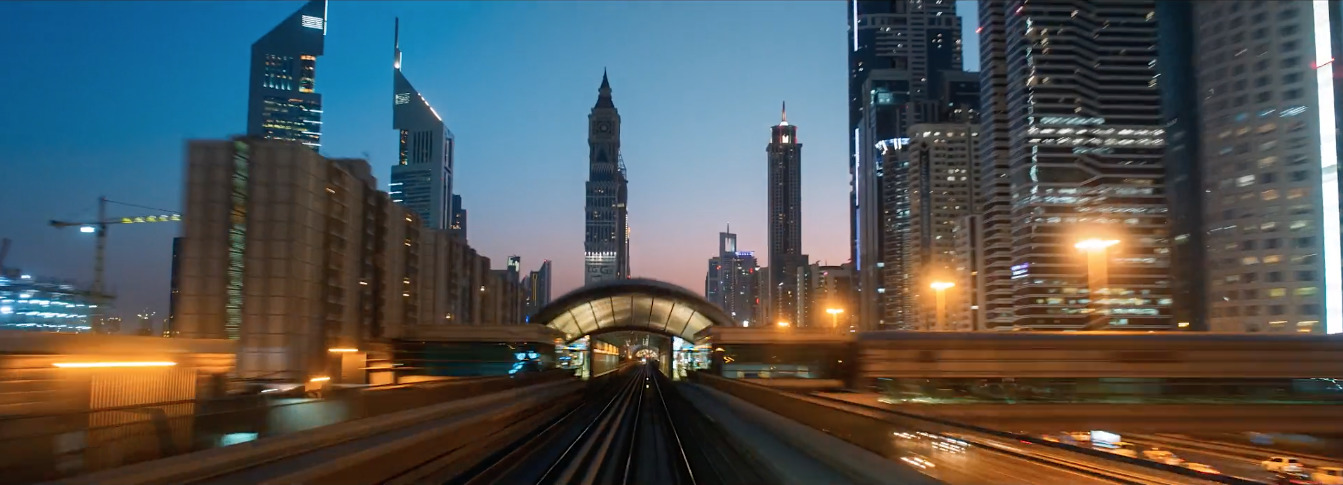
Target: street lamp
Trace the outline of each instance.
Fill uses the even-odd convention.
[[[790,325],[789,322],[785,321],[778,321],[777,324],[780,327],[787,327]]]
[[[929,285],[935,292],[936,311],[935,314],[935,328],[939,330],[945,330],[946,318],[946,301],[945,294],[946,290],[955,286],[953,282],[935,281]]]
[[[1087,253],[1088,261],[1088,282],[1092,311],[1095,316],[1091,326],[1101,323],[1105,317],[1101,310],[1102,300],[1108,298],[1109,291],[1108,286],[1108,249],[1120,242],[1118,240],[1090,238],[1079,241],[1074,247]]]
[[[825,311],[832,316],[832,325],[833,329],[838,330],[837,322],[838,316],[844,312],[843,308],[829,308]]]

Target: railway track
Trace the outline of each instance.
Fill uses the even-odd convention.
[[[659,372],[655,364],[630,365],[591,383],[581,403],[538,427],[536,432],[516,442],[446,483],[457,485],[511,484],[584,485],[631,484],[648,485],[677,484],[748,484],[771,483],[770,477],[761,476],[764,467],[753,466],[751,457],[735,446],[728,437],[681,396],[669,379]]]

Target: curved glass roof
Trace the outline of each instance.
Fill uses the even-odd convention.
[[[615,330],[640,330],[677,336],[693,342],[698,333],[713,325],[733,325],[732,320],[717,307],[701,297],[675,285],[653,280],[633,279],[593,285],[576,290],[559,298],[538,313],[535,320],[565,334],[565,339],[571,341],[585,335]]]

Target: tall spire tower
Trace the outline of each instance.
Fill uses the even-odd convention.
[[[629,278],[629,237],[627,203],[627,184],[625,168],[620,153],[620,116],[612,100],[609,79],[604,69],[597,101],[589,115],[589,178],[586,184],[585,237],[585,284]]]
[[[807,317],[802,294],[798,284],[798,268],[808,264],[807,256],[801,253],[801,144],[797,138],[797,127],[789,124],[786,117],[786,101],[781,108],[781,121],[771,128],[771,138],[767,146],[768,196],[768,264],[772,281],[769,286],[771,306],[770,313],[775,322],[785,322],[791,325],[803,325]]]
[[[399,46],[399,18],[394,26],[393,103],[393,127],[399,133],[399,150],[397,166],[392,166],[389,193],[394,201],[417,213],[426,228],[448,230],[454,213],[452,189],[455,139],[441,118],[423,96],[415,89],[402,72],[402,53]]]

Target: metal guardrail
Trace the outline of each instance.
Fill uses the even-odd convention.
[[[898,427],[940,434],[952,434],[958,439],[971,442],[978,436],[1006,439],[1054,450],[1055,455],[1031,454],[981,442],[978,446],[1038,462],[1067,468],[1080,473],[1138,484],[1168,483],[1173,484],[1198,483],[1223,483],[1237,485],[1260,485],[1256,482],[1231,477],[1202,474],[1174,466],[1054,443],[1025,436],[976,426],[826,398],[789,393],[756,384],[698,373],[694,378],[702,383],[736,396],[776,413],[830,433],[845,440],[884,456],[893,456],[898,451],[884,428],[871,426],[873,420]]]
[[[22,484],[68,477],[225,446],[238,442],[285,435],[318,427],[382,415],[531,384],[573,378],[567,371],[548,371],[511,377],[476,378],[409,385],[337,390],[320,399],[292,398],[273,398],[268,394],[204,401],[183,401],[39,416],[0,417],[0,473],[6,483]]]

